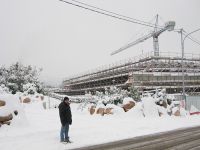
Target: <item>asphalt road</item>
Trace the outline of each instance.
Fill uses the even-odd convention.
[[[74,150],[200,150],[200,126],[197,127],[187,128],[186,128],[165,132],[143,136],[138,137],[134,138],[117,141],[114,142],[97,145],[73,149]]]

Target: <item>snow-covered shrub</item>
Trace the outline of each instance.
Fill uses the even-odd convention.
[[[1,85],[0,86],[0,94],[2,94],[9,93],[9,89],[3,84]]]
[[[128,93],[128,91],[124,90],[120,89],[122,88],[118,88],[115,86],[111,86],[110,88],[106,88],[105,91],[105,99],[107,99],[107,103],[118,105],[118,104],[122,104],[124,96],[125,97],[127,97]]]
[[[36,90],[36,85],[33,83],[28,83],[24,85],[23,86],[23,90],[26,95],[31,94],[31,95],[35,94],[37,89]]]
[[[9,88],[9,92],[10,90],[13,94],[17,92],[19,88],[17,84],[12,82],[8,82],[7,87]]]

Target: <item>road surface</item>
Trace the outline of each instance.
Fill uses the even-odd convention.
[[[134,138],[117,141],[114,142],[97,145],[73,149],[74,150],[200,150],[200,126],[196,127],[180,129],[166,132],[165,132],[143,136],[138,137]]]

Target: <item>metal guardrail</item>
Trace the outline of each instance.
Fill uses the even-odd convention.
[[[83,95],[84,96],[74,96],[62,95],[54,93],[49,93],[48,96],[54,98],[58,99],[62,101],[64,98],[65,97],[67,96],[71,102],[76,103],[87,102],[85,101],[94,102],[95,101],[94,98]]]

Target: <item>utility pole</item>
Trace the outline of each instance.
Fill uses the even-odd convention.
[[[180,29],[179,33],[181,34],[181,43],[182,57],[181,63],[182,65],[182,88],[183,92],[182,90],[183,94],[183,99],[185,102],[185,109],[186,107],[186,103],[185,88],[185,77],[184,79],[185,75],[184,77],[185,73],[184,62],[183,63],[184,57],[184,42],[187,37],[193,33],[194,33],[200,30],[200,28],[197,29],[185,35],[184,39],[183,36],[183,29],[184,28]]]
[[[181,39],[181,43],[182,57],[181,61],[182,73],[182,88],[183,100],[185,101],[185,105],[186,107],[186,103],[185,90],[185,83],[184,68],[184,61],[183,63],[184,57],[184,48],[183,33],[183,29],[184,28],[180,29]]]

